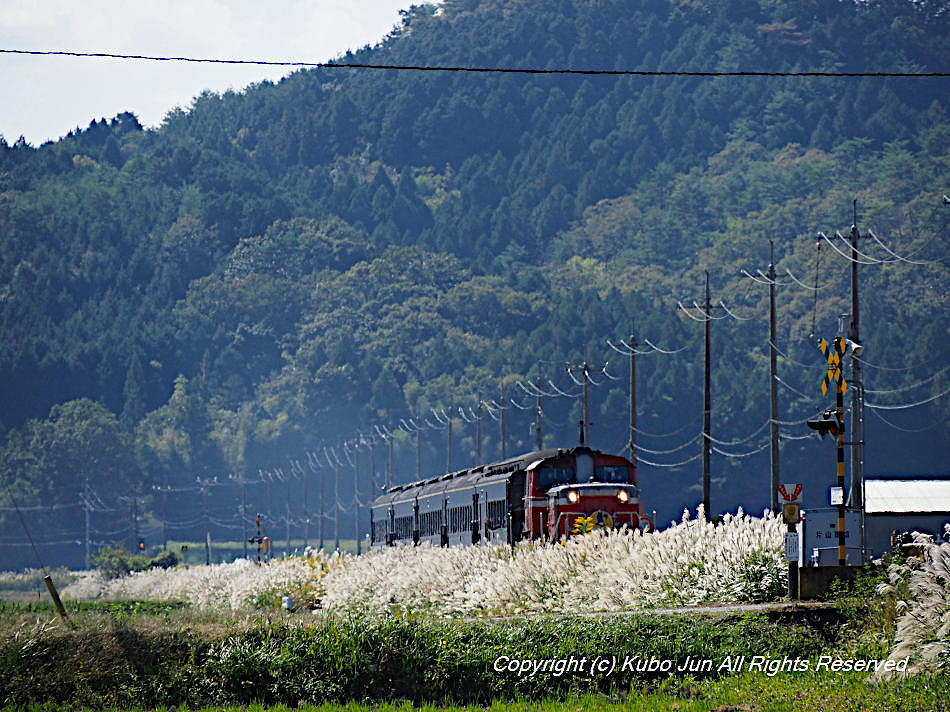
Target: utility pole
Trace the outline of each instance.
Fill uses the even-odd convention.
[[[699,318],[692,315],[682,302],[678,302],[679,307],[691,320],[704,322],[704,365],[702,453],[702,482],[704,515],[707,522],[712,521],[710,495],[711,481],[711,326],[713,305],[711,305],[709,271],[705,270],[705,277],[704,300],[702,306],[693,301],[693,307],[702,314],[704,318]],[[720,301],[719,306],[728,313],[724,304]]]
[[[541,451],[543,448],[543,415],[542,392],[541,390],[542,382],[539,378],[536,384],[537,395],[536,410],[535,433],[535,441],[536,451]]]
[[[88,479],[84,481],[83,495],[82,499],[83,503],[85,526],[84,541],[85,539],[85,567],[87,570],[91,568],[90,535],[90,505],[89,496],[90,498]]]
[[[196,479],[202,494],[203,504],[203,515],[205,534],[206,566],[211,564],[211,544],[210,525],[208,505],[208,491],[210,486],[216,482],[216,478],[209,479],[198,476]]]
[[[325,545],[324,530],[326,514],[325,499],[325,488],[326,470],[319,461],[315,457],[318,467],[319,477],[318,488],[319,513],[318,526],[319,549],[322,551]],[[330,460],[327,454],[326,448],[324,448],[324,454],[329,465]]]
[[[629,445],[631,453],[631,461],[636,467],[637,461],[637,400],[636,355],[637,341],[635,333],[635,322],[632,322],[630,340],[630,436]]]
[[[711,521],[710,501],[711,469],[711,397],[710,374],[711,355],[710,351],[711,343],[711,307],[709,281],[709,271],[705,270],[705,298],[703,308],[705,317],[704,382],[703,429],[703,454],[702,458],[703,478],[702,482],[703,490],[703,502],[705,518],[707,522]]]
[[[476,424],[476,433],[475,437],[476,443],[476,465],[482,465],[482,428],[481,424],[482,418],[482,404],[480,398],[476,410],[475,426]]]
[[[132,529],[132,545],[129,547],[131,552],[137,551],[139,536],[137,504],[138,496],[138,487],[133,485],[133,490],[130,502],[130,517]]]
[[[303,493],[304,536],[303,545],[305,549],[309,546],[309,529],[311,517],[308,503],[309,477],[308,472],[297,464],[298,469],[302,479]]]
[[[849,506],[863,509],[864,453],[864,391],[860,358],[855,357],[851,359],[852,383],[852,419],[851,438],[852,442],[851,461],[851,487],[849,497]],[[851,318],[848,338],[855,344],[860,344],[859,327],[859,298],[857,240],[861,237],[857,227],[857,199],[853,199],[853,221],[850,232],[851,252]]]
[[[453,429],[451,416],[449,416],[446,423],[447,429],[447,445],[446,468],[446,472],[452,472],[453,470],[452,464],[453,460]]]
[[[162,499],[163,503],[162,508],[162,527],[163,545],[162,550],[167,551],[167,522],[168,518],[167,514],[167,498],[170,486],[167,482],[167,474],[166,476],[166,482],[162,489]]]
[[[386,473],[386,489],[387,491],[392,488],[393,484],[394,457],[394,437],[390,435],[387,442],[388,448],[388,457]]]
[[[416,442],[416,479],[421,480],[421,454],[422,450],[421,445],[421,429],[413,423],[415,428]]]
[[[848,506],[859,510],[861,519],[860,536],[860,546],[863,554],[865,544],[863,491],[864,487],[864,388],[860,355],[863,350],[860,339],[859,296],[859,266],[858,240],[868,238],[869,234],[861,235],[857,226],[857,198],[852,201],[852,212],[853,220],[849,234],[846,238],[836,231],[834,238],[849,243],[851,268],[850,282],[851,296],[851,309],[849,326],[845,343],[846,349],[852,353],[851,372],[852,397],[851,410],[851,468],[850,488],[847,499]],[[819,240],[830,238],[819,232]],[[842,324],[838,333],[845,332]]]
[[[371,502],[378,496],[377,487],[377,475],[376,452],[377,439],[374,435],[369,441],[370,453],[371,481],[371,490],[372,494],[370,498]]]
[[[778,490],[780,483],[779,458],[779,440],[777,374],[777,348],[775,286],[776,274],[774,264],[774,243],[770,239],[770,263],[768,272],[770,308],[769,324],[770,344],[770,438],[771,506],[773,513],[777,514],[781,511],[778,499]]]
[[[286,532],[286,555],[289,555],[291,550],[291,484],[293,471],[292,470],[285,476],[286,486],[286,512],[285,516]],[[278,471],[282,477],[283,475],[282,471],[278,470]]]
[[[589,389],[590,377],[589,364],[585,361],[579,366],[574,366],[568,365],[566,370],[573,380],[573,373],[576,369],[581,372],[583,376],[582,391],[583,417],[580,430],[580,440],[582,445],[590,445],[590,422]]]
[[[501,459],[505,460],[507,456],[506,447],[507,434],[506,423],[506,409],[507,411],[504,395],[501,399],[500,410],[500,443]]]
[[[334,451],[334,542],[335,550],[339,550],[340,546],[339,527],[340,506],[339,491],[339,462]]]
[[[360,529],[360,514],[359,491],[359,439],[357,439],[354,446],[354,494],[353,498],[354,518],[354,526],[356,550],[358,556],[361,552]]]
[[[242,492],[241,519],[242,527],[243,553],[244,560],[247,560],[248,556],[247,516],[247,487],[246,476],[242,468],[240,476],[240,480]]]

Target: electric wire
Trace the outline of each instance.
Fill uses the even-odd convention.
[[[699,432],[696,436],[677,447],[666,450],[654,450],[643,446],[638,442],[636,446],[637,451],[644,451],[651,455],[665,455],[674,453],[682,450],[694,444],[703,435]]]
[[[709,440],[709,441],[726,447],[738,445],[747,442],[759,434],[763,429],[771,424],[771,420],[766,420],[762,425],[757,428],[754,432],[744,438],[736,440],[730,442],[718,440],[710,435],[701,434]]]
[[[863,404],[868,408],[880,410],[905,410],[932,402],[950,393],[950,388],[940,393],[935,395],[927,399],[912,403],[891,406],[878,404],[867,403]]]
[[[721,455],[734,459],[740,459],[748,457],[761,452],[770,446],[771,442],[766,442],[766,443],[751,451],[743,453],[731,453],[720,449],[715,446],[711,446],[711,450]]]
[[[763,280],[753,275],[743,268],[740,271],[741,273],[753,281],[765,285],[770,285],[776,282],[767,278]]]
[[[694,321],[704,323],[710,319],[708,318],[701,318],[693,316],[688,310],[682,303],[681,301],[677,301],[677,304],[681,311],[688,317]]]
[[[822,363],[815,363],[809,364],[793,359],[784,352],[769,338],[768,344],[776,349],[777,354],[789,363],[797,366],[811,370],[826,370],[826,364]]]
[[[806,394],[796,389],[789,384],[782,380],[779,376],[775,376],[776,381],[792,392],[801,397],[808,400],[813,400],[813,397]]]
[[[673,355],[681,352],[685,350],[688,346],[683,346],[678,349],[672,350],[667,350],[659,347],[654,344],[648,339],[644,338],[644,342],[648,345],[655,351],[661,353],[665,355]]]
[[[843,78],[910,78],[917,79],[950,77],[949,72],[909,72],[875,71],[852,72],[836,71],[741,71],[655,70],[623,70],[551,68],[526,68],[469,66],[397,65],[362,63],[287,61],[150,55],[101,52],[85,52],[58,50],[0,49],[0,53],[39,56],[62,56],[80,58],[98,58],[148,61],[270,66],[333,69],[358,69],[433,72],[501,73],[510,74],[605,76],[637,76],[654,77],[658,76],[689,77],[820,77]]]
[[[779,433],[779,437],[780,441],[795,441],[808,439],[814,437],[818,433],[809,433],[804,435],[794,436]]]
[[[833,279],[827,281],[823,284],[817,285],[817,278],[814,286],[806,284],[799,279],[788,269],[785,269],[786,273],[791,277],[794,283],[809,291],[814,292],[837,286],[843,275],[839,275]]]
[[[945,427],[945,421],[936,418],[930,425],[919,428],[908,428],[897,424],[890,421],[875,409],[869,410],[887,426],[898,431],[911,434],[921,433],[929,431],[939,427]]]
[[[694,461],[703,456],[701,452],[685,460],[677,463],[658,463],[647,460],[638,456],[637,459],[637,463],[653,467],[668,468],[674,468],[681,467]]]
[[[825,241],[840,255],[849,261],[861,265],[874,265],[881,264],[881,260],[874,259],[867,261],[853,258],[837,247],[832,240],[823,233],[819,233],[819,236]],[[834,236],[840,239],[844,239],[838,232]]]
[[[687,423],[674,431],[662,434],[651,433],[634,427],[634,431],[639,434],[649,437],[662,438],[668,438],[676,435],[691,427],[697,427],[691,423]]]
[[[880,395],[904,392],[912,390],[935,380],[950,370],[950,366],[947,366],[923,380],[909,385],[896,388],[883,390],[877,389],[871,389],[865,388],[864,392],[873,394]]]
[[[860,357],[854,357],[859,361],[863,367],[869,367],[869,368],[895,372],[908,371],[928,365],[941,358],[950,351],[950,349],[945,349],[926,361],[911,366],[901,367],[888,367],[871,363]]]
[[[750,320],[754,317],[741,317],[735,314],[726,307],[726,306],[720,299],[719,305],[727,314],[735,320],[740,321],[745,321]]]

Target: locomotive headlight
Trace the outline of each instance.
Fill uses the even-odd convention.
[[[580,493],[576,490],[572,489],[567,491],[565,495],[567,499],[570,503],[575,504],[579,501],[580,497]]]
[[[618,501],[622,504],[626,503],[629,499],[629,495],[627,491],[623,489],[617,491],[616,497]]]

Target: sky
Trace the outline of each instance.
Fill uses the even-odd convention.
[[[398,11],[419,0],[201,0],[44,0],[40,2],[0,0],[0,49],[51,50],[258,60],[323,62],[382,39],[400,20]],[[55,140],[78,127],[85,128],[93,120],[131,110],[145,127],[155,127],[175,107],[189,108],[192,99],[207,88],[220,93],[266,79],[276,80],[293,70],[277,67],[216,65],[86,58],[46,57],[0,54],[0,133],[10,145],[22,135],[32,146]]]

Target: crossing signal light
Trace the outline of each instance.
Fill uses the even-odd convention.
[[[836,409],[827,409],[817,418],[806,420],[807,427],[817,431],[821,438],[828,434],[836,438],[839,433],[844,431],[844,424],[838,419]]]
[[[138,549],[140,551],[144,551],[145,549],[145,543],[144,539],[139,539],[137,543]]]

